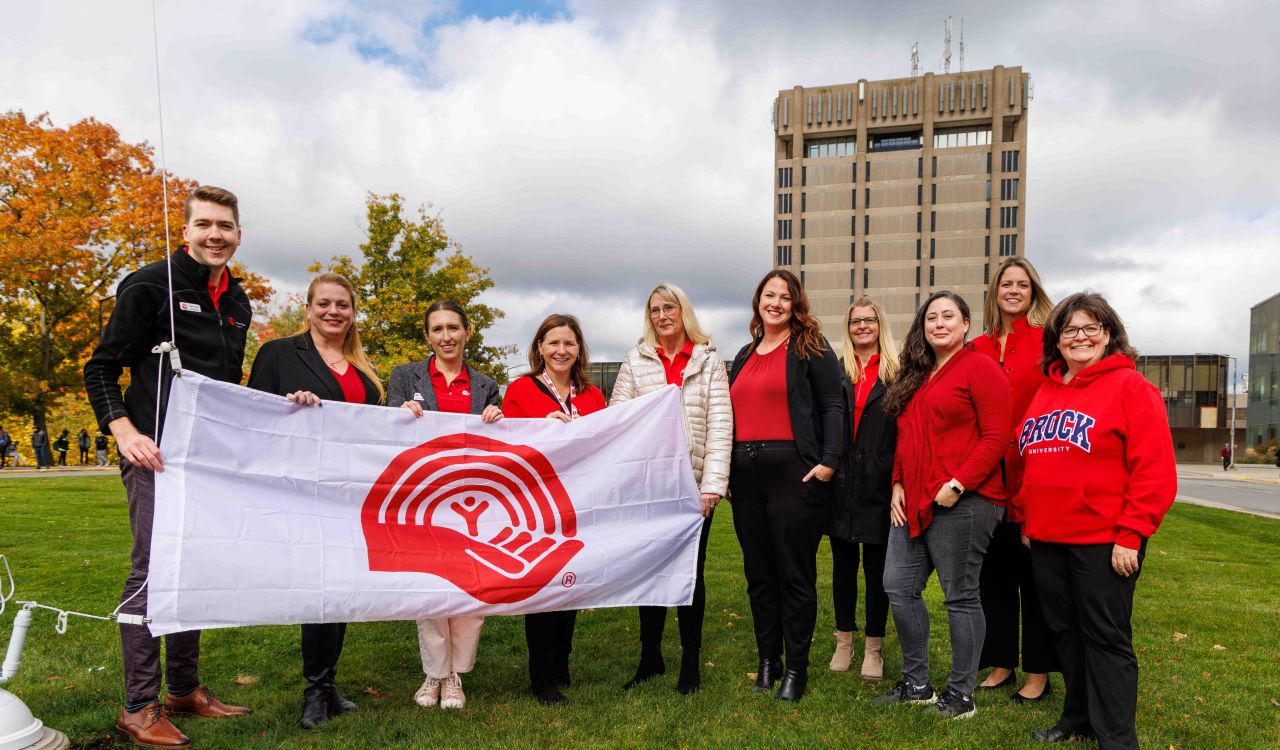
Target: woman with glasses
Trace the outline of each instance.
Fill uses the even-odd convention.
[[[893,381],[898,369],[897,348],[879,303],[862,296],[849,307],[843,345],[843,382],[846,393],[851,440],[844,453],[843,487],[838,484],[829,533],[832,555],[832,590],[836,623],[836,648],[829,667],[833,671],[848,671],[854,657],[853,635],[857,628],[858,570],[861,558],[864,581],[865,648],[860,675],[874,680],[883,678],[882,644],[890,605],[882,583],[887,546],[894,449],[897,437],[896,421],[883,412],[883,399],[887,385]]]
[[[999,466],[1009,435],[1010,388],[1004,375],[991,359],[976,353],[965,341],[971,324],[966,300],[952,291],[934,292],[918,311],[904,343],[900,373],[885,395],[885,411],[897,417],[898,431],[891,502],[891,522],[884,580],[903,654],[903,677],[888,694],[873,699],[873,703],[929,703],[929,710],[944,719],[968,718],[975,713],[972,695],[986,626],[979,595],[979,573],[991,536],[1003,515],[1004,489]],[[929,681],[929,614],[921,593],[936,568],[950,625],[951,669],[947,687],[935,701]]]
[[[1016,703],[1038,702],[1051,692],[1047,672],[1058,670],[1051,637],[1042,617],[1028,551],[1022,543],[1021,521],[1013,507],[996,529],[984,560],[980,581],[981,600],[988,627],[978,668],[994,668],[979,686],[980,691],[1014,685],[1020,655],[1027,682],[1009,697]],[[973,341],[974,350],[995,360],[1008,378],[1012,391],[1011,430],[1021,423],[1031,399],[1045,379],[1040,366],[1043,325],[1053,307],[1034,267],[1022,257],[1010,257],[1000,265],[990,283],[984,308],[984,334]],[[1016,497],[1023,471],[1015,440],[1010,440],[1002,462],[1007,497]],[[1019,625],[1021,612],[1021,653],[1019,649]]]
[[[713,510],[727,490],[733,430],[733,416],[725,365],[701,328],[687,295],[675,284],[661,283],[648,296],[644,314],[644,335],[621,363],[609,405],[618,404],[673,384],[681,389],[685,435],[695,479],[700,488],[700,501],[704,520],[700,538],[693,603],[677,608],[682,654],[676,692],[687,696],[700,688],[700,653],[706,594],[703,572]],[[641,656],[635,675],[623,686],[626,690],[666,672],[660,646],[667,616],[665,607],[639,607]]]
[[[570,315],[554,314],[547,317],[538,327],[528,353],[530,372],[509,383],[502,407],[503,414],[509,418],[545,418],[567,423],[606,407],[602,392],[592,383],[589,374],[589,353],[578,319]],[[544,705],[566,703],[569,699],[559,690],[571,683],[569,664],[577,610],[566,610],[525,615],[525,632],[529,655],[530,691]]]
[[[741,546],[760,664],[754,689],[759,693],[770,689],[782,678],[774,698],[785,701],[800,701],[806,689],[809,651],[817,618],[816,555],[832,498],[830,483],[839,465],[844,435],[843,403],[837,359],[822,334],[799,279],[788,270],[773,270],[762,279],[753,295],[752,341],[736,355],[729,378],[735,434],[730,476],[734,526]],[[783,674],[784,643],[787,663]]]
[[[1046,379],[1035,395],[1016,434],[1025,472],[1014,506],[1023,518],[1043,613],[1054,636],[1066,688],[1062,715],[1053,727],[1033,732],[1037,740],[1059,742],[1075,736],[1095,737],[1101,749],[1138,748],[1135,721],[1139,668],[1132,644],[1131,617],[1135,587],[1150,536],[1155,533],[1176,495],[1176,465],[1165,405],[1159,391],[1138,372],[1122,321],[1104,298],[1091,292],[1069,295],[1054,308],[1044,328],[1042,350]]]

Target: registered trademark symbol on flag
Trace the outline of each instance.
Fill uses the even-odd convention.
[[[562,586],[566,588],[572,587],[576,582],[576,574],[572,572],[566,572],[562,577]]]

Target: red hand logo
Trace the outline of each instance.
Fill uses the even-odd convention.
[[[371,571],[432,573],[446,579],[481,601],[492,604],[517,602],[534,595],[556,576],[584,545],[576,537],[576,513],[550,462],[532,447],[508,444],[476,435],[445,435],[400,453],[382,473],[363,502],[362,521]]]

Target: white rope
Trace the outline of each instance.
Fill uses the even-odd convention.
[[[7,558],[4,554],[0,554],[0,559],[4,564],[5,571],[9,586],[9,590],[7,595],[3,593],[2,587],[0,587],[0,615],[4,612],[6,602],[10,600],[14,596],[15,590],[14,580],[12,574]]]
[[[152,0],[151,4],[153,27],[153,44],[159,136],[159,147],[165,232],[165,252],[169,301],[170,340],[157,347],[160,353],[157,383],[155,418],[155,443],[159,445],[161,429],[161,389],[158,385],[163,381],[164,354],[169,354],[175,377],[181,374],[177,351],[173,284],[171,234],[168,190],[167,183],[167,158],[166,153],[161,82],[161,73],[156,0]]]

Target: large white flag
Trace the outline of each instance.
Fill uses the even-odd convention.
[[[470,614],[509,614],[591,607],[688,604],[692,599],[701,516],[683,433],[679,392],[674,386],[566,424],[543,419],[505,419],[488,426],[475,416],[427,412],[420,420],[404,409],[326,402],[320,407],[298,407],[285,399],[187,373],[173,381],[162,439],[166,470],[158,474],[147,601],[153,634],[241,625],[385,620]]]

